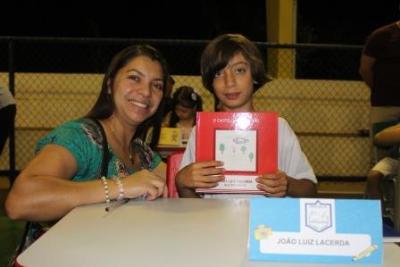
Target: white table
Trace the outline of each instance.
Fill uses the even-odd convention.
[[[173,267],[188,266],[195,267],[278,266],[334,266],[327,264],[304,264],[260,262],[248,262],[247,255],[248,206],[246,200],[184,199],[165,199],[150,202],[146,201],[131,201],[107,214],[104,210],[104,205],[95,205],[80,207],[75,209],[67,215],[23,253],[18,258],[18,262],[25,266],[33,267],[60,266],[95,266],[99,267],[130,266]],[[398,266],[400,259],[400,247],[393,244],[385,244],[384,251],[384,267]]]

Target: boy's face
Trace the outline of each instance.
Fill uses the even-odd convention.
[[[214,93],[220,102],[222,111],[248,112],[253,111],[252,101],[253,87],[253,82],[250,63],[245,59],[241,53],[237,53],[231,58],[226,67],[217,72],[214,78],[213,83]]]

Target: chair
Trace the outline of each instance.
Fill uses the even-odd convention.
[[[182,159],[183,153],[184,152],[180,151],[168,155],[167,160],[167,175],[166,179],[168,190],[168,197],[171,198],[178,198],[179,196],[176,188],[175,181],[175,176],[178,171],[180,163]]]

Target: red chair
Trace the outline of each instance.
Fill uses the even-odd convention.
[[[181,160],[182,160],[183,152],[179,151],[181,152],[176,152],[168,155],[167,160],[167,172],[166,181],[168,189],[168,197],[171,198],[178,198],[179,196],[176,188],[175,181],[175,176],[178,171]]]

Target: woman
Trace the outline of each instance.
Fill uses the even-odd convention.
[[[224,34],[217,37],[208,44],[202,54],[201,61],[202,82],[206,89],[212,93],[218,102],[219,111],[234,112],[251,112],[255,111],[252,98],[254,92],[267,82],[266,73],[260,52],[254,44],[245,37],[239,34]],[[301,148],[294,132],[283,118],[279,118],[278,125],[278,170],[274,173],[265,173],[256,179],[258,189],[264,191],[264,195],[275,197],[293,196],[298,197],[306,197],[315,196],[317,180],[311,167]],[[196,188],[211,188],[224,179],[223,162],[215,161],[195,162],[195,131],[192,131],[188,144],[186,148],[176,180],[177,189],[181,197],[200,197],[195,191]],[[207,197],[228,197],[218,194],[208,194]]]
[[[162,118],[157,111],[163,96],[163,91],[169,76],[165,60],[157,50],[147,45],[127,47],[115,56],[109,66],[104,78],[100,94],[95,104],[86,117],[65,123],[52,131],[38,142],[36,155],[17,178],[6,200],[6,212],[11,219],[23,219],[33,221],[52,221],[60,218],[78,205],[106,202],[108,207],[113,199],[145,197],[148,201],[166,195],[165,178],[165,165],[159,156],[155,154],[142,141],[149,127],[159,128]]]

